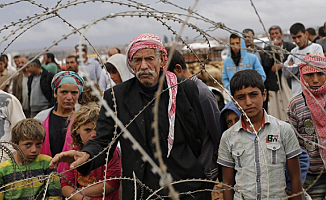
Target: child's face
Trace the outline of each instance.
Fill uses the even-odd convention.
[[[77,134],[79,134],[81,138],[83,145],[84,145],[90,140],[94,139],[96,135],[96,123],[94,122],[89,122],[89,123],[82,125],[76,130]]]
[[[259,113],[263,112],[263,102],[266,98],[266,90],[264,90],[263,95],[261,92],[259,88],[250,86],[246,88],[244,88],[244,87],[240,90],[235,91],[234,96],[235,99],[239,104],[245,112],[249,118],[253,118],[257,116]]]
[[[228,128],[229,128],[235,124],[239,119],[238,115],[234,112],[230,112],[226,117],[226,121]]]
[[[43,144],[43,140],[22,140],[24,141],[19,141],[19,146],[29,162],[33,161],[40,153]],[[23,160],[23,156],[21,156],[19,152],[18,154],[19,154],[21,158],[21,160]]]
[[[314,89],[318,89],[320,87],[325,83],[326,79],[326,75],[322,72],[315,72],[317,73],[312,73],[304,74],[303,77],[306,82],[310,87],[310,88]]]

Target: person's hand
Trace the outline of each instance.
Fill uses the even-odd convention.
[[[276,64],[272,66],[272,71],[275,72],[281,69],[282,69],[283,65],[282,67],[282,64],[278,63],[280,64]]]
[[[288,189],[285,189],[286,194],[289,196],[293,195],[292,194],[292,191]]]
[[[83,152],[72,150],[64,152],[63,152],[56,155],[52,160],[49,165],[49,166],[51,169],[56,168],[60,162],[65,162],[70,164],[70,168],[73,168],[80,165],[88,160],[90,156],[88,153],[84,152]]]

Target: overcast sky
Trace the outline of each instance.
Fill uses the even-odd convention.
[[[321,0],[253,0],[257,10],[267,30],[272,25],[278,24],[285,30],[289,28],[294,22],[301,22],[307,27],[312,27],[316,28],[323,25],[326,20],[325,7],[326,9],[326,0]],[[163,38],[164,34],[171,40],[172,33],[153,18],[140,17],[132,17],[126,16],[113,18],[101,22],[91,27],[86,34],[87,38],[95,45],[105,45],[110,46],[127,44],[137,35],[144,32],[151,32]],[[254,29],[256,33],[262,33],[263,29],[251,4],[250,0],[200,0],[195,9],[200,14],[211,20],[224,23],[226,27],[241,31],[245,28],[250,28]],[[55,17],[44,21],[34,26],[17,38],[6,52],[9,53],[13,51],[31,49],[42,49],[51,45],[54,41],[59,39],[64,35],[70,33],[72,29],[58,17]],[[60,9],[58,12],[64,19],[78,28],[82,25],[107,15],[127,11],[136,11],[136,9],[131,7],[112,4],[107,1],[104,3],[97,1],[95,3],[89,2],[75,6],[69,6],[65,9]],[[6,5],[0,9],[0,30],[4,26],[36,14],[42,14],[44,9],[25,1],[14,3],[17,0],[0,0],[0,4]],[[157,0],[136,0],[155,8],[160,11],[171,12],[186,13],[186,12],[170,5],[163,4]],[[9,43],[19,35],[17,34],[9,37],[7,41],[2,41],[4,37],[8,37],[12,29],[0,31],[0,51],[2,52]],[[75,35],[58,44],[59,47],[73,47],[79,40],[79,36]],[[59,0],[35,0],[35,2],[45,7],[53,8]],[[170,0],[174,3],[186,8],[190,8],[194,2],[193,0]],[[203,30],[207,30],[212,25],[199,20],[191,20],[191,22]],[[199,34],[187,27],[181,36],[191,39]],[[221,37],[226,36],[230,33],[224,30],[217,30],[208,33],[215,37]],[[165,20],[175,31],[179,31],[181,26],[177,23]],[[126,0],[121,2],[135,4]],[[66,4],[68,1],[61,1],[61,4]],[[20,28],[15,25],[15,29]],[[185,19],[184,15],[181,18]]]

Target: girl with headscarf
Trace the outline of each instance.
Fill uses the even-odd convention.
[[[69,124],[68,119],[73,113],[75,104],[76,104],[82,93],[84,85],[84,79],[74,72],[70,71],[63,71],[58,73],[53,77],[51,85],[54,95],[56,101],[54,107],[40,112],[35,118],[43,123],[46,131],[46,137],[42,147],[41,154],[52,156],[52,157],[61,152],[65,141],[66,131],[68,135],[69,134],[67,130]]]

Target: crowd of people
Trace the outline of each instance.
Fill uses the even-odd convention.
[[[87,44],[75,45],[76,55],[67,56],[64,70],[57,64],[52,53],[44,54],[42,60],[20,56],[13,57],[17,69],[8,65],[8,58],[4,55],[0,56],[0,114],[0,137],[2,148],[13,154],[3,154],[0,166],[0,199],[22,199],[46,197],[57,200],[67,196],[73,199],[125,199],[168,198],[171,194],[168,188],[161,188],[175,181],[184,180],[172,185],[181,199],[279,199],[292,195],[291,199],[306,199],[321,200],[326,198],[326,112],[326,65],[325,50],[326,38],[300,23],[295,23],[289,28],[294,43],[283,41],[282,29],[278,26],[269,27],[269,35],[272,42],[263,49],[254,45],[254,30],[247,28],[241,33],[231,33],[229,37],[229,57],[225,60],[222,77],[224,87],[232,96],[234,100],[220,104],[205,83],[189,72],[184,58],[180,52],[166,49],[158,36],[148,33],[140,34],[130,42],[124,56],[118,48],[110,48],[108,61],[102,66],[95,60],[87,57]],[[99,97],[95,95],[87,81],[93,81],[97,89],[116,116],[109,115],[105,108],[99,106]],[[152,159],[155,164],[160,166],[158,156],[162,157],[167,173],[166,177],[161,177],[148,160]],[[127,130],[138,144],[133,144],[129,137],[123,136]],[[116,117],[125,125],[126,129],[117,126]],[[158,137],[153,127],[153,121],[157,121]],[[157,147],[153,138],[160,144],[161,156],[157,151]],[[159,93],[160,97],[157,109],[154,101]],[[202,179],[207,179],[223,183],[219,185]],[[18,70],[21,70],[11,80],[7,79]],[[80,55],[83,59],[83,67],[78,63]],[[167,66],[167,57],[171,55],[171,62]],[[136,151],[139,144],[143,151]],[[142,152],[146,153],[149,158],[145,158]],[[326,21],[323,28],[326,33]]]

